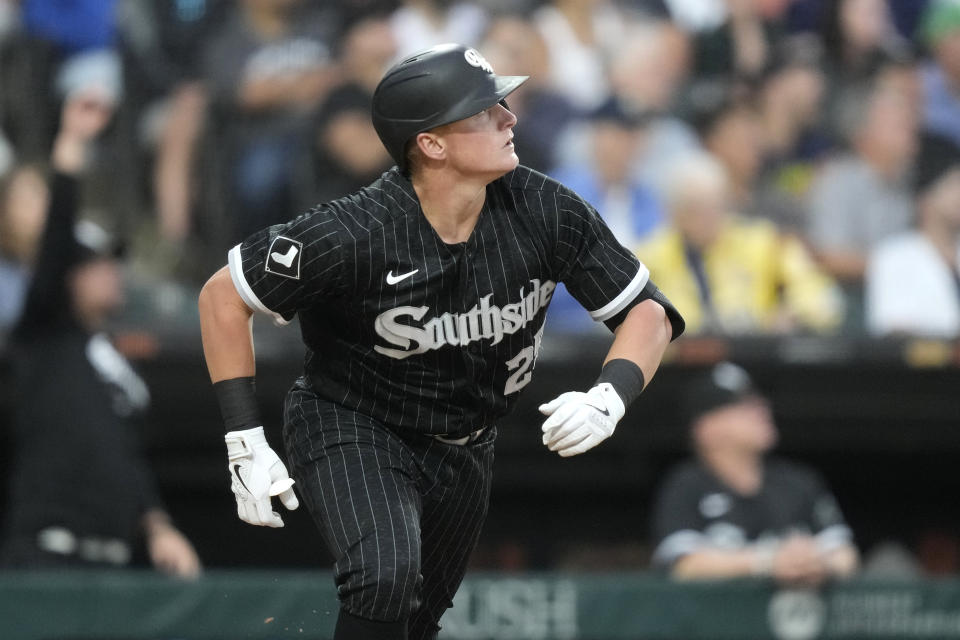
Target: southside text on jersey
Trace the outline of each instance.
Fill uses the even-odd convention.
[[[382,313],[375,319],[375,331],[382,338],[399,349],[375,346],[376,352],[399,360],[446,346],[464,346],[482,339],[493,338],[492,345],[499,343],[505,335],[511,335],[527,325],[539,311],[547,306],[557,283],[549,280],[542,283],[537,279],[531,279],[532,290],[525,295],[525,288],[521,288],[520,301],[500,307],[490,304],[491,294],[484,296],[478,305],[466,312],[458,314],[448,312],[415,326],[400,323],[397,319],[409,317],[418,323],[431,308],[424,306],[400,306]],[[415,342],[417,346],[411,349],[411,342]]]

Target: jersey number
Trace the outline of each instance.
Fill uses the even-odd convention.
[[[542,326],[534,337],[534,345],[524,348],[514,357],[505,363],[509,371],[513,372],[508,378],[505,386],[504,395],[508,395],[517,392],[528,384],[532,378],[532,368],[539,353],[543,335],[544,328]]]
[[[531,366],[535,359],[535,351],[534,346],[530,346],[523,349],[513,358],[506,362],[507,370],[513,372],[508,378],[505,386],[504,395],[508,395],[518,391],[528,384],[532,378]]]

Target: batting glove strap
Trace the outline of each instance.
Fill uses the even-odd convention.
[[[262,425],[251,429],[236,431],[232,431],[225,434],[224,439],[227,447],[228,459],[232,461],[240,458],[252,456],[254,447],[258,445],[269,448],[265,436]]]
[[[298,508],[298,501],[292,489],[294,482],[289,476],[286,467],[266,441],[262,427],[230,432],[225,435],[228,454],[228,469],[231,475],[231,487],[236,499],[240,519],[251,524],[275,527],[283,527],[283,522],[279,514],[272,509],[271,498],[277,495],[286,508],[292,510]]]
[[[542,426],[544,444],[551,450],[564,457],[577,455],[592,448],[612,435],[616,425],[625,413],[625,404],[611,384],[604,382],[596,385],[587,392],[568,392],[541,406],[540,411],[545,415],[549,416]]]

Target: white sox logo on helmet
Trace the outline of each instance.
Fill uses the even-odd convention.
[[[490,74],[494,73],[493,66],[476,50],[471,48],[464,51],[464,57],[468,64],[474,67],[480,68]]]

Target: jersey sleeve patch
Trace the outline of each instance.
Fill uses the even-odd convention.
[[[637,274],[627,286],[612,300],[607,304],[596,310],[590,311],[590,315],[595,321],[602,322],[614,317],[624,309],[645,287],[649,279],[649,271],[645,265],[641,264]]]
[[[242,264],[241,245],[237,244],[228,254],[228,268],[235,288],[247,306],[256,311],[270,316],[275,324],[282,326],[288,324],[287,320],[281,315],[268,309],[250,287],[244,274]]]
[[[268,250],[265,265],[266,272],[295,280],[300,280],[300,271],[303,243],[280,235],[273,239]]]

